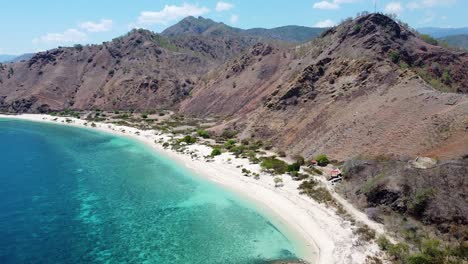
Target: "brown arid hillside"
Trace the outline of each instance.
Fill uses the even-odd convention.
[[[223,39],[199,36],[181,37],[167,37],[144,30],[134,30],[126,35],[100,45],[83,46],[77,45],[71,48],[60,48],[35,54],[30,60],[0,65],[0,107],[3,111],[24,112],[43,112],[66,109],[91,109],[96,108],[109,110],[126,109],[142,110],[160,108],[171,108],[186,97],[195,86],[200,76],[251,46],[254,40],[239,38],[229,38]]]
[[[320,153],[325,153],[335,159],[344,160],[359,155],[375,156],[380,155],[412,156],[425,155],[440,158],[458,158],[468,153],[468,54],[429,44],[419,38],[417,34],[384,15],[371,14],[348,21],[323,33],[321,37],[294,48],[283,48],[265,44],[257,44],[246,53],[204,76],[188,98],[181,103],[180,109],[183,113],[205,116],[221,116],[228,121],[214,129],[220,130],[229,128],[240,132],[240,137],[250,137],[271,141],[279,150],[285,150],[290,154],[301,154],[308,158]]]
[[[443,159],[460,157],[468,153],[468,54],[428,44],[414,32],[383,15],[371,14],[347,21],[322,33],[320,37],[309,42],[295,46],[278,42],[278,34],[304,36],[298,31],[270,31],[276,38],[268,40],[264,35],[256,37],[247,30],[241,30],[205,19],[189,17],[159,35],[145,30],[134,30],[126,35],[100,45],[76,46],[72,48],[60,48],[35,54],[30,60],[0,65],[0,111],[19,112],[44,112],[68,109],[81,110],[97,109],[142,111],[161,109],[172,109],[186,115],[201,117],[215,116],[223,121],[211,129],[219,132],[226,128],[237,130],[240,138],[253,138],[269,141],[279,150],[283,150],[292,155],[301,154],[308,158],[324,152],[334,159],[343,160],[359,155],[407,155],[411,156],[424,155]]]

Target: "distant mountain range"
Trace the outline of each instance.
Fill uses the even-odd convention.
[[[207,36],[236,36],[234,35],[259,39],[284,41],[286,42],[297,43],[309,41],[318,36],[328,28],[319,28],[291,25],[269,29],[261,28],[254,28],[246,30],[229,26],[223,23],[200,17],[196,18],[192,16],[189,16],[173,26],[169,27],[160,34],[166,36],[196,35]]]
[[[451,46],[456,47],[468,49],[468,34],[464,34],[462,35],[454,35],[441,38],[437,39],[446,43]]]
[[[431,27],[427,27],[425,28],[421,28],[417,29],[420,33],[425,34],[427,34],[435,38],[441,38],[449,36],[456,35],[468,34],[468,27],[458,28],[443,28]]]
[[[34,53],[25,53],[27,54],[18,55],[14,55],[0,54],[0,63],[17,62],[23,60],[27,60],[33,57]]]

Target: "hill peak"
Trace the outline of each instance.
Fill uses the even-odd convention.
[[[188,16],[176,24],[168,28],[160,34],[168,36],[185,35],[201,35],[213,28],[218,27],[224,27],[228,28],[228,26],[223,23],[213,21],[213,20],[199,16],[199,17]]]

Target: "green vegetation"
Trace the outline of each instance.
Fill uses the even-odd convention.
[[[218,148],[214,148],[211,153],[212,158],[213,157],[216,156],[221,155],[221,150]]]
[[[229,139],[234,138],[237,134],[238,132],[233,130],[227,129],[226,130],[225,129],[221,135],[222,138]]]
[[[322,175],[323,173],[322,171],[314,167],[309,167],[311,168],[304,168],[305,171],[313,175]]]
[[[438,45],[438,41],[429,35],[427,34],[421,34],[420,37],[422,40],[429,44],[434,45]]]
[[[197,139],[196,138],[189,135],[187,135],[183,138],[178,140],[178,143],[182,143],[183,142],[189,145],[196,143]]]
[[[325,166],[329,164],[329,160],[327,156],[325,154],[321,154],[319,155],[315,158],[317,162],[318,165],[321,166]]]
[[[283,151],[279,151],[278,154],[279,157],[286,157],[286,153]]]
[[[149,116],[145,113],[141,114],[141,116],[142,119],[147,119],[148,117]]]
[[[295,164],[296,162],[299,166],[303,166],[305,164],[305,160],[303,156],[299,155],[295,155],[297,156],[294,156],[295,162],[296,160]]]
[[[416,248],[410,250],[410,247],[406,244],[401,242],[396,244],[391,243],[385,236],[379,236],[377,243],[380,249],[386,252],[390,256],[394,263],[425,264],[441,264],[462,263],[468,259],[468,242],[463,242],[456,246],[442,245],[441,241],[434,239],[422,239]]]
[[[201,129],[198,129],[197,132],[198,135],[203,138],[208,138],[210,137],[209,133],[205,130]]]
[[[292,164],[287,165],[287,172],[298,172],[300,170],[300,166],[297,162]]]
[[[307,181],[303,181],[299,186],[298,189],[300,190],[300,194],[304,194],[308,196],[318,202],[326,204],[328,206],[332,206],[336,208],[338,213],[345,215],[344,210],[341,205],[340,205],[326,188],[322,187],[318,187],[318,183],[315,179],[311,179]]]
[[[392,62],[397,63],[400,61],[400,53],[398,51],[392,50],[389,52],[389,56]]]
[[[229,150],[235,146],[236,142],[235,140],[231,139],[227,140],[224,144],[224,147],[228,150]]]
[[[408,207],[410,212],[415,215],[419,217],[421,217],[429,203],[430,199],[432,198],[434,194],[434,190],[432,189],[423,189],[425,190],[420,190],[416,192],[413,196],[412,200],[409,202]]]
[[[371,241],[374,239],[375,239],[376,234],[375,230],[372,229],[368,226],[364,224],[363,224],[359,226],[354,232],[359,235],[359,237],[365,241]]]
[[[76,49],[80,51],[83,49],[83,45],[79,44],[75,44],[74,47]]]
[[[264,169],[268,170],[272,170],[275,174],[283,174],[287,172],[288,170],[288,164],[285,162],[276,158],[277,157],[265,157],[261,159],[261,163],[260,166]]]
[[[54,113],[59,116],[71,117],[78,118],[79,120],[80,116],[80,112],[71,110],[72,109],[66,109],[60,112]]]
[[[283,180],[280,178],[279,177],[275,177],[274,179],[275,187],[281,187],[283,184]]]
[[[356,25],[355,25],[353,29],[354,29],[354,32],[359,33],[362,28],[362,25],[358,24]]]

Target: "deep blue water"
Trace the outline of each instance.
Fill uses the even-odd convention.
[[[0,263],[218,263],[265,263],[275,259],[296,258],[295,248],[292,242],[253,206],[227,191],[191,175],[178,164],[149,150],[143,145],[130,139],[79,128],[14,120],[0,119]]]

